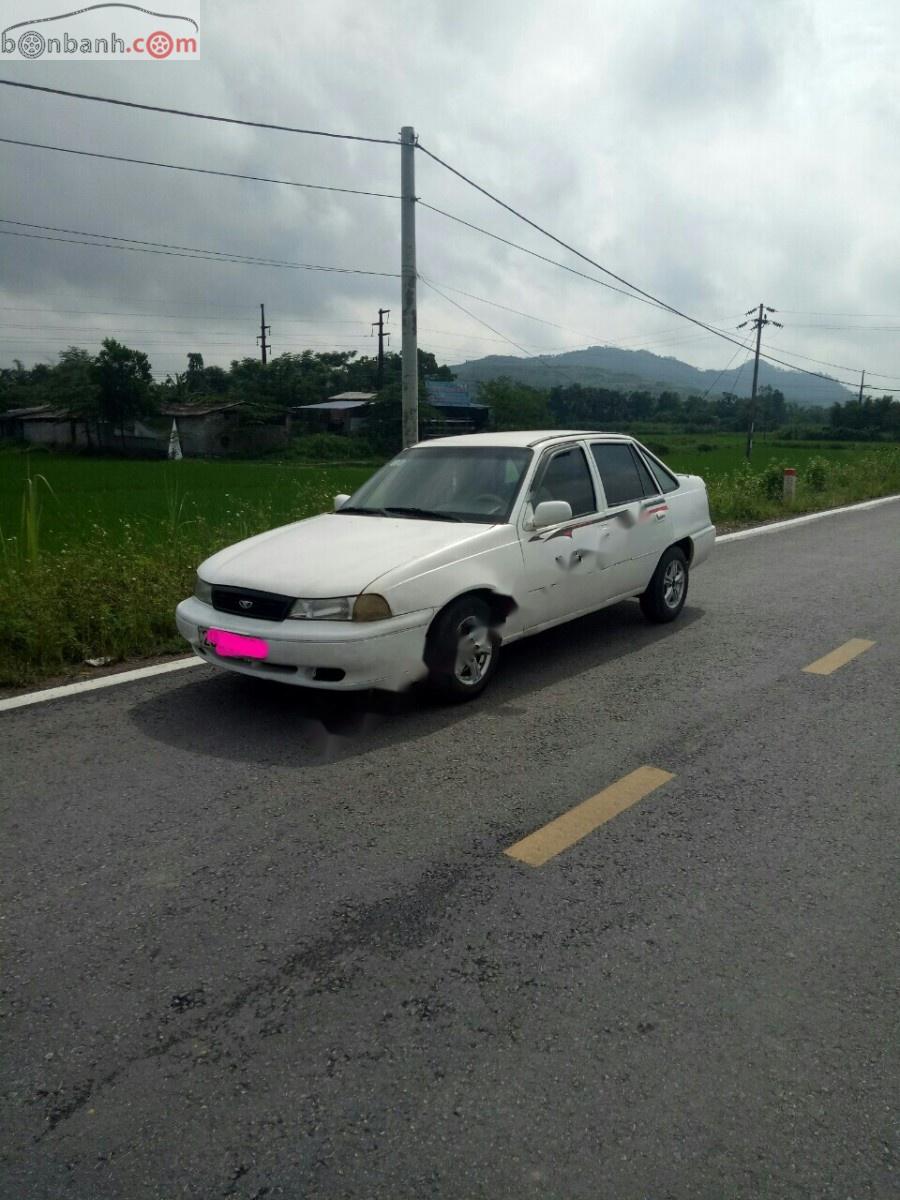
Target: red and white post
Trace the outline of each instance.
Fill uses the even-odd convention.
[[[797,472],[796,468],[785,468],[783,476],[783,501],[788,504],[792,503],[795,497]]]

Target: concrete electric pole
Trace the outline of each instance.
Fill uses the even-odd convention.
[[[372,323],[373,328],[378,328],[378,356],[377,379],[377,388],[379,389],[383,386],[384,370],[384,341],[385,337],[390,338],[390,334],[385,334],[384,329],[384,317],[390,313],[390,310],[380,309],[378,311],[378,321]]]
[[[743,322],[736,328],[740,329],[751,323],[756,329],[756,343],[749,416],[746,450],[746,459],[750,459],[752,454],[756,409],[756,403],[761,339],[762,327],[769,324],[782,328],[782,324],[776,321],[770,321],[766,313],[775,312],[774,308],[760,303],[757,310],[748,310],[747,316],[753,316],[753,320]]]
[[[415,135],[413,127],[406,126],[401,128],[401,271],[402,339],[401,387],[402,397],[402,438],[404,449],[418,441],[418,371],[417,348],[417,285],[415,231]]]
[[[261,353],[261,361],[264,366],[267,362],[267,352],[270,347],[266,340],[266,333],[271,331],[271,326],[265,324],[265,318],[264,304],[260,304],[261,316],[261,332],[256,339],[260,345]]]

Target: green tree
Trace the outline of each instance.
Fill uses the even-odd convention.
[[[546,428],[552,424],[548,393],[513,381],[507,377],[485,382],[480,385],[479,402],[486,405],[491,409],[490,427],[495,430],[535,429]]]
[[[73,423],[83,423],[88,445],[92,445],[92,428],[96,429],[100,413],[100,391],[96,374],[96,360],[88,351],[76,346],[71,346],[59,354],[60,361],[54,369],[46,388],[47,399],[53,406],[67,411]]]
[[[150,411],[152,403],[151,396],[152,375],[149,360],[145,353],[131,349],[111,338],[106,338],[94,364],[94,374],[99,394],[99,413],[101,419],[119,430],[124,449],[124,427],[126,422]]]
[[[379,453],[386,455],[397,454],[402,448],[402,391],[400,382],[398,378],[383,388],[364,411],[366,419],[365,436]],[[423,388],[418,405],[418,439],[423,438],[426,425],[436,419],[439,414],[425,401]]]

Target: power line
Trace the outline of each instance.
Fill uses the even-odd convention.
[[[370,191],[327,185],[322,185],[205,168],[194,167],[151,160],[145,160],[124,156],[50,145],[9,138],[0,137],[0,143],[43,149],[73,155],[161,168],[185,172],[275,184],[298,188],[382,198],[400,199],[399,194]]]
[[[826,365],[841,370],[856,371],[858,374],[862,369],[849,366],[845,364],[836,364],[830,361],[817,359],[810,356],[804,355],[792,350],[788,351],[783,349],[779,352],[790,357],[794,357],[814,362],[820,365]],[[889,381],[900,382],[898,378],[870,371],[867,368],[866,373],[876,378],[881,378]]]
[[[437,287],[419,274],[418,278],[428,287],[447,302],[457,308],[468,316],[518,349],[529,358],[535,358],[547,365],[563,371],[567,371],[566,364],[547,364],[542,354],[531,354],[523,347],[496,329],[445,294]],[[572,382],[579,382],[577,379]],[[571,380],[571,372],[569,372]]]
[[[665,345],[670,339],[662,340],[662,335],[678,331],[671,328],[647,334],[631,335],[621,339],[614,343],[596,334],[574,329],[521,310],[507,306],[478,295],[440,283],[441,288],[453,293],[548,326],[587,340],[592,344],[597,344],[615,348],[622,348],[618,343],[622,341],[645,341],[651,345]],[[713,332],[700,335],[693,335],[698,337],[719,336]],[[509,338],[501,337],[502,341],[509,341]],[[461,310],[468,313],[463,307]]]
[[[418,279],[447,302],[495,334],[504,341],[513,346],[528,357],[540,357],[531,354],[522,346],[480,318],[462,305],[447,296],[435,285],[419,274]]]
[[[655,307],[667,307],[655,301],[641,297],[588,275],[568,265],[549,258],[518,243],[512,241],[419,199],[419,207],[427,209],[448,219],[549,264],[557,267],[612,291]]]
[[[856,317],[862,319],[866,318],[877,319],[893,319],[900,320],[900,314],[872,314],[848,312],[822,312],[803,310],[793,310],[779,309],[783,314],[795,315],[837,317]]]
[[[848,325],[802,324],[792,324],[791,328],[815,330],[848,332],[847,331],[872,333],[870,332],[900,332],[900,326],[882,326]]]
[[[140,328],[104,327],[104,333],[132,336],[162,334],[169,336],[204,338],[229,337],[234,335],[235,330],[174,329],[160,327]],[[96,329],[72,325],[37,327],[32,323],[0,322],[0,329],[26,329],[37,333],[62,334],[95,333]],[[333,335],[335,339],[369,340],[369,334],[352,334],[345,329]],[[311,336],[329,336],[328,331],[316,329]]]
[[[151,246],[171,250],[180,250],[209,255],[214,257],[237,258],[266,263],[277,263],[283,261],[269,259],[258,256],[234,252],[226,252],[204,248],[199,248],[177,244],[172,244],[115,235],[62,227],[56,227],[4,218],[0,217],[0,223],[31,229],[37,229],[86,237],[101,238],[108,241],[125,242],[140,246]]]
[[[1,85],[146,111],[234,125],[336,139],[391,145],[399,145],[398,139],[387,139],[282,125],[177,109],[39,85],[5,79],[0,79]]]
[[[495,195],[418,142],[417,148],[437,163],[523,222],[579,258],[635,293],[635,298],[642,297],[684,319],[737,346],[742,344],[728,333],[688,314],[648,292],[607,268],[526,216],[521,212]],[[786,363],[769,354],[761,354],[766,360],[812,376],[838,383],[846,383],[807,369]]]
[[[730,370],[735,359],[740,352],[742,347],[746,351],[749,347],[749,343],[752,339],[752,335],[746,339],[742,346],[735,351],[727,365],[716,377],[703,394],[702,399],[706,399],[724,374]],[[747,360],[740,366],[733,387],[736,387],[739,376]]]
[[[0,311],[13,311],[19,313],[33,312],[39,313],[86,315],[98,315],[122,317],[157,317],[161,319],[184,320],[184,313],[149,312],[131,313],[112,310],[67,309],[59,308],[26,308],[16,305],[0,305]],[[281,318],[284,324],[344,324],[365,326],[367,322],[360,320],[347,320],[337,319],[329,320],[305,318]],[[232,322],[237,323],[242,322],[240,317],[230,318],[219,315],[206,317],[198,314],[191,318],[196,321]],[[240,308],[232,306],[234,310],[249,313],[252,307]]]
[[[195,259],[210,262],[244,265],[264,266],[342,274],[351,274],[392,278],[399,278],[398,274],[352,268],[343,268],[319,265],[286,262],[233,255],[229,256],[225,252],[193,253],[164,249],[155,249],[144,246],[112,244],[108,242],[87,241],[77,238],[56,237],[45,234],[34,234],[8,230],[0,230],[0,235],[89,246],[99,248]]]

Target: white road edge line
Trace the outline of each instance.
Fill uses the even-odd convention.
[[[900,495],[892,495],[873,500],[807,514],[793,518],[719,536],[716,539],[716,545],[732,541],[742,540],[801,525],[839,514],[867,510],[881,505],[900,500]]]
[[[89,691],[116,685],[205,664],[197,657],[191,656],[170,662],[131,670],[94,679],[56,687],[0,700],[0,711],[4,711]]]
[[[205,664],[196,655],[170,662],[136,669],[91,680],[60,686],[5,699],[0,699],[0,712],[138,680]],[[899,500],[900,495],[892,495],[874,500],[809,514],[716,537],[716,545],[729,542],[767,534],[843,513],[861,511]]]

